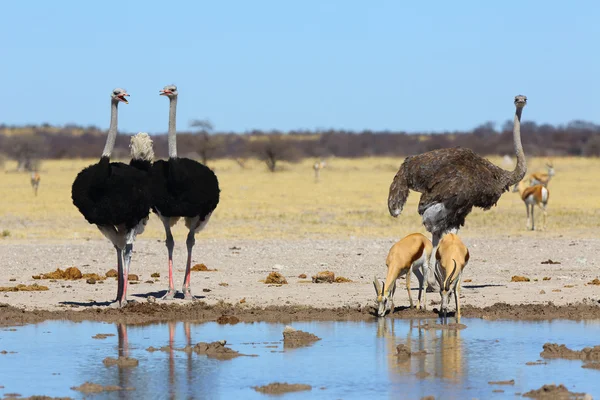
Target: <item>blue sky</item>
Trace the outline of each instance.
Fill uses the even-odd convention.
[[[120,106],[120,130],[130,132],[166,132],[169,101],[157,94],[164,85],[174,83],[179,86],[178,129],[186,129],[192,118],[209,118],[218,130],[246,131],[253,129],[309,129],[322,128],[424,131],[468,129],[488,120],[501,124],[513,115],[512,96],[523,93],[530,99],[523,120],[556,124],[578,119],[600,122],[600,54],[598,50],[600,1],[439,1],[435,2],[322,0],[284,1],[96,1],[0,1],[3,94],[0,99],[0,122],[11,124],[43,123],[109,126],[109,92],[119,85],[131,93],[130,104]]]

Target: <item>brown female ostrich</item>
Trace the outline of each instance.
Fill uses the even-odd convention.
[[[444,233],[452,232],[456,233],[460,227],[464,225],[465,219],[474,206],[487,210],[496,204],[503,192],[508,191],[509,187],[521,181],[526,174],[526,162],[520,138],[520,122],[522,110],[527,101],[526,96],[518,95],[514,101],[516,108],[514,120],[513,137],[517,163],[514,171],[506,171],[474,153],[472,150],[460,147],[440,149],[406,158],[394,178],[389,190],[388,205],[390,214],[394,217],[400,215],[409,194],[409,189],[422,193],[418,209],[425,227],[432,235],[432,243],[435,249]]]

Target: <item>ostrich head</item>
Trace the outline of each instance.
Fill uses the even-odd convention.
[[[127,90],[120,88],[115,88],[111,94],[112,100],[118,103],[119,102],[123,102],[127,104],[128,104],[128,100],[125,97],[131,96],[125,91]]]
[[[515,106],[519,108],[523,108],[527,103],[527,97],[523,95],[516,95],[515,98],[514,102]]]
[[[174,85],[167,85],[160,91],[160,95],[164,95],[170,98],[176,97],[178,94],[177,87]]]

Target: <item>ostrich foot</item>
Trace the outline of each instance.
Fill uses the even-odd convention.
[[[184,297],[184,299],[187,300],[194,301],[195,299],[195,298],[191,292],[192,291],[188,288],[183,288],[182,293],[183,291]]]
[[[133,300],[127,300],[125,299],[121,301],[117,300],[116,300],[109,305],[110,308],[113,308],[118,309],[126,307],[129,304],[133,304],[137,302]]]
[[[160,299],[163,300],[173,300],[175,297],[175,290],[173,289],[169,289],[165,295]]]

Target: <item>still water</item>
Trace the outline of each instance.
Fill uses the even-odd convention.
[[[88,381],[104,385],[135,387],[135,391],[103,393],[87,397],[97,399],[119,398],[128,399],[255,399],[272,397],[257,392],[251,387],[276,382],[301,383],[312,385],[312,391],[284,394],[285,399],[351,399],[384,398],[418,399],[430,394],[445,399],[488,399],[512,397],[548,383],[563,383],[572,391],[589,393],[596,398],[600,397],[600,371],[581,368],[582,361],[551,360],[545,365],[526,366],[526,362],[538,360],[544,342],[558,342],[578,350],[584,347],[600,344],[600,321],[575,322],[571,321],[536,322],[490,321],[463,318],[466,329],[459,331],[424,330],[417,327],[418,321],[381,319],[377,322],[298,322],[290,324],[295,328],[316,334],[321,340],[308,347],[284,350],[282,339],[283,324],[260,323],[224,325],[214,323],[194,324],[180,322],[140,326],[91,322],[48,321],[40,324],[0,329],[0,351],[16,352],[0,355],[0,397],[9,394],[85,397],[70,388]],[[219,360],[177,351],[149,353],[145,348],[169,345],[180,348],[190,344],[223,340],[235,351],[259,356]],[[101,360],[125,355],[139,359],[139,366],[131,368],[106,367]],[[395,354],[399,343],[407,344],[413,351],[426,350],[427,355],[399,362]],[[487,382],[515,379],[515,386],[494,386]],[[115,335],[102,340],[91,338],[98,333],[111,333]],[[503,389],[504,393],[494,393],[493,389]]]

